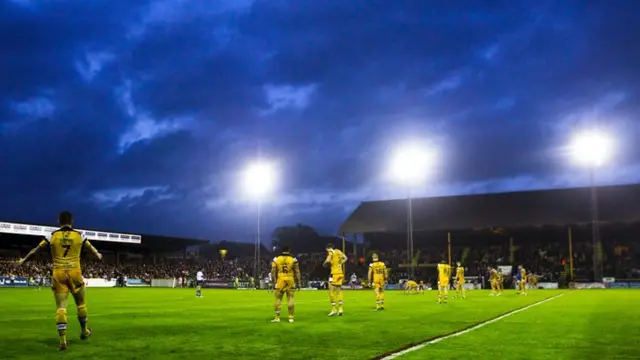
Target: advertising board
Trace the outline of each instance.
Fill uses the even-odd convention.
[[[148,283],[141,279],[127,279],[126,284],[126,286],[131,287],[148,287],[152,285]]]
[[[205,280],[203,283],[202,287],[207,288],[234,288],[234,286],[233,282],[229,282],[217,280]]]
[[[85,286],[90,287],[96,288],[101,287],[115,287],[116,285],[116,280],[114,279],[105,279],[92,278],[88,279],[84,279],[85,285]]]
[[[151,283],[151,287],[155,287],[172,288],[176,287],[176,283],[177,283],[176,279],[152,279]]]
[[[39,236],[43,237],[50,234],[59,228],[43,225],[39,225],[16,223],[0,222],[0,233],[5,233],[23,235]],[[135,234],[118,233],[102,231],[75,229],[84,234],[90,241],[104,241],[124,243],[139,244],[141,243],[141,235]]]
[[[540,289],[557,289],[559,288],[559,284],[558,283],[550,282],[541,282],[537,284],[537,287]]]
[[[604,289],[606,288],[604,283],[600,282],[598,283],[572,283],[570,284],[570,288],[577,289]]]
[[[8,277],[4,276],[6,277],[0,277],[0,287],[24,287],[28,286],[28,278],[22,277]]]

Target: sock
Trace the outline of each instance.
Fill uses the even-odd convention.
[[[275,318],[278,319],[280,318],[281,306],[282,305],[276,305],[275,312]]]
[[[341,311],[343,307],[343,293],[341,292],[339,293],[338,294],[338,307]]]
[[[66,309],[57,309],[56,314],[56,322],[61,344],[67,343],[66,342],[67,320],[67,314]]]
[[[380,306],[380,307],[384,307],[384,299],[385,297],[384,292],[382,292],[379,294]]]
[[[336,305],[335,294],[334,292],[330,290],[329,295],[332,308],[332,311],[335,311],[336,309]]]
[[[80,324],[82,332],[86,333],[87,329],[88,319],[88,313],[87,306],[85,304],[77,306],[77,312],[78,320]]]

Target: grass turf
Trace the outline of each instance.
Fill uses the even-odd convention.
[[[429,338],[456,331],[557,294],[562,291],[537,290],[525,297],[508,290],[503,297],[489,297],[486,291],[470,291],[467,300],[452,300],[446,305],[436,305],[434,292],[409,296],[397,291],[388,291],[386,297],[387,311],[378,313],[372,310],[375,300],[371,291],[345,291],[345,317],[327,318],[328,306],[327,291],[302,291],[297,293],[296,323],[271,324],[273,297],[264,291],[204,290],[204,299],[195,299],[194,290],[129,288],[125,289],[88,289],[89,320],[95,335],[87,342],[80,342],[74,306],[69,307],[69,350],[65,353],[56,353],[57,338],[54,316],[55,307],[50,291],[29,289],[0,289],[0,355],[4,359],[159,359],[182,359],[186,356],[210,359],[369,359]],[[511,359],[614,358],[640,358],[634,339],[639,338],[640,290],[590,290],[573,292],[459,337],[453,338],[406,355],[400,359],[457,358],[473,354],[476,359],[507,358]]]

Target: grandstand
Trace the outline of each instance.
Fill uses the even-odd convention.
[[[419,267],[442,260],[464,260],[468,263],[476,263],[478,273],[489,263],[502,263],[531,262],[532,253],[541,249],[552,249],[554,256],[552,262],[560,268],[550,273],[575,280],[589,277],[593,267],[589,265],[589,258],[593,252],[591,245],[591,188],[572,188],[568,189],[530,191],[474,195],[422,198],[412,199],[414,240],[418,249],[416,258]],[[400,267],[407,266],[406,251],[398,250],[397,244],[406,243],[407,229],[407,199],[362,202],[340,227],[340,231],[350,236],[362,236],[369,249],[386,250]],[[640,229],[640,185],[606,186],[597,188],[601,245],[606,258],[612,259],[623,248],[632,253],[629,262],[637,262],[632,244],[638,241],[633,237]],[[637,276],[630,269],[634,266],[609,262],[605,262],[605,276],[624,278]],[[473,254],[479,247],[491,249],[490,254]],[[448,238],[451,245],[447,250]]]

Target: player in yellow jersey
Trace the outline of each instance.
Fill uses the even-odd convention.
[[[418,291],[418,283],[412,280],[408,280],[405,284],[405,288],[406,294],[417,293]]]
[[[333,244],[328,244],[326,249],[327,251],[327,256],[323,264],[325,267],[330,265],[331,273],[328,284],[331,304],[331,310],[328,316],[343,315],[343,291],[342,287],[344,280],[344,274],[343,265],[347,259],[346,255],[342,251],[333,248]],[[336,304],[336,299],[337,301],[337,307]]]
[[[530,290],[537,289],[538,279],[537,275],[533,274],[529,274],[527,277],[528,285],[529,283],[529,288]]]
[[[387,271],[386,266],[384,262],[380,261],[377,254],[372,254],[372,263],[369,265],[368,278],[371,285],[370,285],[374,290],[375,295],[376,299],[376,310],[384,310],[384,289],[386,284],[387,278]]]
[[[456,275],[456,297],[458,298],[465,299],[466,295],[464,287],[465,282],[464,267],[462,267],[461,262],[457,262]]]
[[[518,290],[521,295],[526,295],[526,290],[527,278],[526,271],[523,266],[522,264],[518,266],[517,277]]]
[[[494,268],[490,266],[489,269],[489,281],[491,285],[491,291],[490,296],[499,295],[498,290],[498,281],[499,275],[498,271]]]
[[[449,282],[451,275],[451,266],[444,261],[437,265],[438,275],[438,303],[442,304],[443,303],[447,303],[448,297]]]
[[[420,282],[419,280],[418,287],[418,293],[420,294],[424,294],[425,290],[425,285],[423,280],[421,280]]]
[[[56,321],[60,342],[59,351],[67,350],[67,306],[69,293],[71,293],[76,303],[78,320],[81,327],[81,340],[87,340],[91,334],[91,330],[88,326],[88,313],[85,301],[85,286],[80,264],[81,253],[83,249],[88,250],[100,260],[103,256],[91,245],[84,234],[73,229],[73,215],[66,211],[60,213],[58,219],[60,228],[44,238],[37,247],[31,250],[24,258],[19,260],[20,266],[39,250],[49,246],[53,263],[52,286],[56,303]]]
[[[271,269],[271,275],[275,282],[275,316],[272,322],[276,323],[280,323],[280,317],[282,298],[286,293],[288,302],[288,321],[293,324],[294,320],[295,305],[294,296],[294,291],[299,285],[301,281],[299,266],[297,259],[291,255],[289,247],[283,247],[281,254],[273,259]]]
[[[504,276],[502,273],[498,272],[497,285],[498,296],[500,296],[503,294],[504,288]]]

